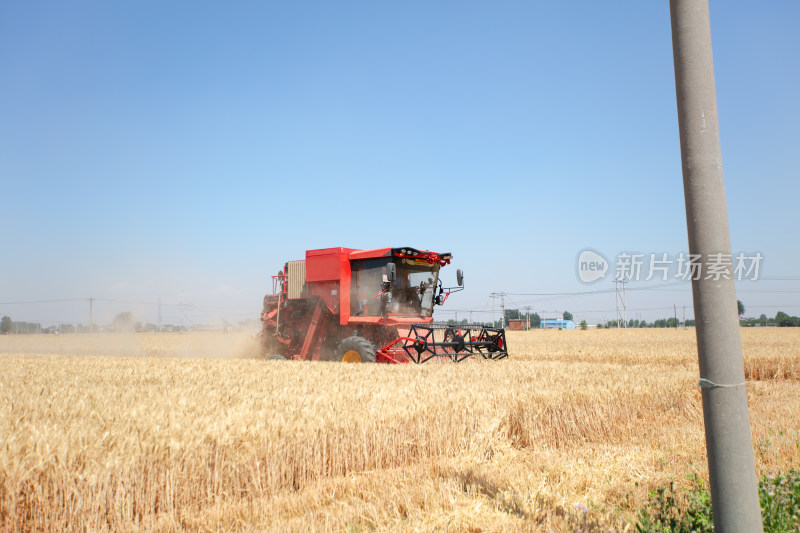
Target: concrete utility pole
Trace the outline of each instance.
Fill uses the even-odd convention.
[[[501,299],[501,316],[500,320],[501,324],[501,327],[505,328],[505,314],[504,299],[505,293],[491,293],[492,301],[492,320],[493,328],[495,323],[494,319],[495,313],[495,298],[499,296]]]
[[[89,329],[90,334],[93,334],[93,304],[94,298],[90,296],[89,301],[90,322],[90,331]]]
[[[501,328],[505,328],[505,312],[504,299],[505,293],[500,293],[501,301]]]
[[[715,532],[763,532],[761,519],[745,385],[736,296],[732,268],[731,250],[719,137],[709,18],[708,0],[670,0],[671,22],[684,188],[690,254],[700,254],[705,271],[692,282],[701,388]],[[731,264],[726,275],[710,275],[708,265]]]

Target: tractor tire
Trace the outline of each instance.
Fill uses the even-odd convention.
[[[363,337],[354,336],[341,340],[334,353],[334,361],[343,362],[357,362],[372,363],[376,362],[376,349],[373,343]]]
[[[271,355],[266,358],[268,360],[283,361],[287,361],[287,360],[283,355],[277,354],[273,354],[275,355]]]

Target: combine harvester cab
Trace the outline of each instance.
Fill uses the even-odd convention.
[[[457,271],[457,287],[444,288],[438,274],[440,269],[450,263],[451,254],[419,250],[407,247],[370,250],[335,248],[307,251],[305,260],[287,262],[278,274],[272,277],[272,293],[265,295],[260,336],[266,357],[273,359],[322,360],[349,362],[421,363],[434,359],[446,358],[456,362],[478,355],[486,359],[501,359],[508,356],[504,329],[481,326],[433,323],[433,306],[444,304],[450,294],[464,289],[461,269]]]

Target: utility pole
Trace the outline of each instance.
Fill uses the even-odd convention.
[[[719,533],[747,533],[763,531],[757,487],[746,391],[732,264],[727,276],[709,277],[707,272],[692,281],[701,389],[715,531]],[[708,0],[670,0],[670,6],[677,103],[688,236],[690,254],[700,254],[702,265],[714,259],[732,258],[724,186],[715,89]]]
[[[674,304],[674,313],[675,325],[675,329],[679,328],[678,327],[677,315],[676,304]]]
[[[93,334],[93,304],[94,298],[90,296],[89,300],[90,324],[90,334]]]
[[[500,293],[501,301],[501,328],[505,328],[505,314],[504,299],[505,293]]]
[[[622,328],[626,327],[626,303],[625,288],[628,281],[624,279],[614,279],[617,308],[617,328],[620,328],[620,321],[622,324]]]
[[[504,300],[504,296],[507,294],[502,292],[500,293],[491,293],[492,301],[492,326],[494,327],[495,322],[494,320],[495,298],[499,296],[501,299],[501,327],[505,328],[505,317]]]

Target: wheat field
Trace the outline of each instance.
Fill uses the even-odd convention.
[[[671,482],[684,486],[689,473],[707,478],[694,330],[508,331],[511,358],[496,362],[430,363],[422,365],[353,365],[319,362],[280,362],[257,360],[255,343],[246,335],[214,333],[129,335],[0,336],[0,531],[570,531],[590,528],[628,530],[650,489]],[[797,467],[800,455],[800,328],[741,330],[757,472]]]

